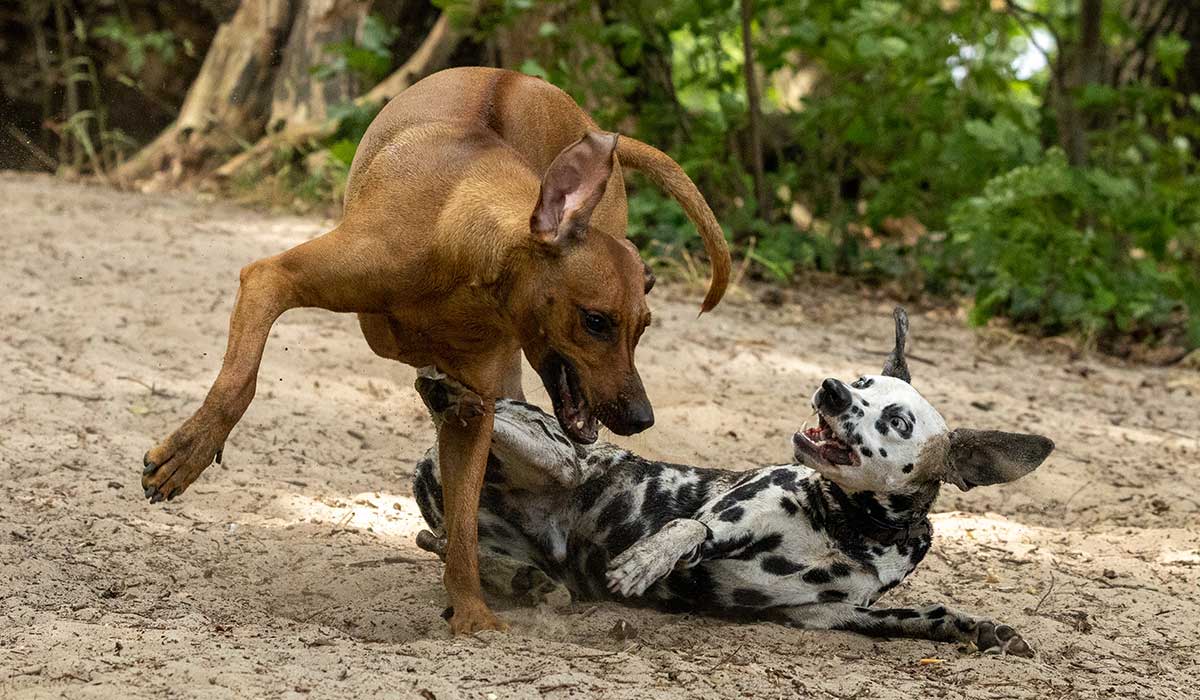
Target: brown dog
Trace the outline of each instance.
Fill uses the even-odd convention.
[[[374,353],[418,367],[434,366],[482,396],[483,405],[443,427],[439,435],[448,544],[445,584],[454,613],[449,623],[455,633],[504,627],[481,599],[477,560],[477,507],[490,442],[495,398],[520,396],[520,350],[539,372],[564,431],[580,443],[596,440],[598,419],[617,434],[632,435],[653,425],[653,412],[633,362],[634,349],[650,318],[644,295],[654,280],[625,236],[627,213],[621,166],[641,170],[678,200],[699,230],[713,266],[713,279],[701,310],[710,310],[723,297],[731,262],[720,227],[698,190],[674,160],[642,142],[602,132],[566,93],[541,80],[502,70],[460,67],[425,78],[391,101],[368,128],[351,166],[342,224],[323,236],[243,268],[222,369],[198,412],[146,455],[142,483],[152,503],[180,495],[220,454],[227,436],[252,401],[262,352],[273,322],[288,308],[313,307],[358,314],[362,331]]]

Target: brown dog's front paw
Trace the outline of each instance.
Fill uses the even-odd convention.
[[[437,420],[443,421],[451,419],[462,425],[484,414],[484,405],[480,396],[461,383],[432,367],[420,369],[414,385],[427,407]]]
[[[145,497],[153,503],[172,499],[184,492],[211,463],[221,461],[222,450],[227,432],[219,431],[219,437],[214,437],[211,431],[197,431],[186,424],[146,453],[143,460],[144,467],[141,480]]]
[[[451,633],[455,635],[472,634],[485,630],[502,631],[507,631],[508,625],[501,620],[481,602],[477,604],[467,605],[457,605],[452,608],[452,613],[449,622]]]
[[[977,623],[975,644],[980,651],[986,654],[1014,655],[1029,658],[1033,657],[1033,649],[1011,626],[995,623],[989,620],[981,620]]]

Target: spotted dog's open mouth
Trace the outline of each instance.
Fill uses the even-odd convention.
[[[803,430],[794,434],[793,441],[797,458],[803,461],[807,458],[823,465],[857,466],[861,463],[858,454],[836,434],[823,415],[818,414],[819,426]]]
[[[570,361],[557,352],[551,351],[550,355],[542,362],[538,372],[550,396],[556,417],[562,428],[573,441],[583,444],[592,444],[598,439],[598,421],[582,392],[577,372]]]

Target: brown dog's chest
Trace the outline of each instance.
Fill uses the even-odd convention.
[[[440,300],[429,300],[394,309],[390,313],[366,315],[360,318],[363,332],[372,349],[378,354],[415,367],[436,366],[459,377],[461,381],[477,384],[486,380],[493,358],[507,358],[518,350],[520,345],[512,329],[490,304],[470,293],[464,294],[451,294]]]

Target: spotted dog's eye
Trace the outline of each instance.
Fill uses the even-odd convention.
[[[867,387],[867,381],[865,377],[861,377],[851,384],[851,388],[860,389]]]
[[[581,322],[585,329],[592,335],[601,339],[606,339],[610,336],[613,326],[612,320],[605,314],[585,309],[581,311]]]
[[[902,434],[911,431],[911,425],[904,417],[898,416],[892,416],[889,421],[889,426],[893,429]]]

